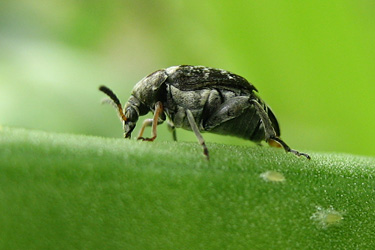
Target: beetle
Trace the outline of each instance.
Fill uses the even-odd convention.
[[[105,101],[114,105],[123,124],[124,138],[130,138],[140,116],[146,115],[150,110],[153,114],[153,118],[144,120],[137,139],[147,141],[153,141],[157,136],[157,126],[169,118],[168,126],[172,131],[174,140],[176,140],[175,127],[193,131],[202,147],[204,155],[209,159],[209,151],[200,132],[207,132],[238,137],[253,141],[260,145],[260,141],[266,141],[270,146],[281,147],[287,152],[310,159],[309,155],[290,148],[280,137],[280,129],[278,121],[269,106],[257,95],[255,86],[239,75],[224,70],[202,66],[180,65],[158,70],[145,77],[135,85],[127,102],[123,107],[115,94],[108,87],[102,86],[98,88],[110,98]],[[152,126],[152,136],[148,138],[142,137],[146,126]]]

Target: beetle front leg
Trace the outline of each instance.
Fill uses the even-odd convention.
[[[153,119],[145,119],[142,124],[142,126],[137,137],[137,140],[143,139],[143,136],[142,138],[145,128],[152,125],[153,123]]]
[[[203,152],[206,157],[207,160],[209,160],[209,154],[208,149],[205,143],[204,139],[201,134],[195,121],[194,117],[192,113],[188,108],[186,111],[186,114],[191,128],[195,134],[197,138],[199,143],[201,144],[203,148]]]
[[[163,112],[163,106],[161,102],[160,101],[155,104],[155,108],[154,115],[153,119],[147,119],[144,121],[141,129],[137,139],[139,140],[148,141],[153,141],[156,139],[157,135],[157,125],[161,123],[158,123],[160,114]],[[151,126],[152,124],[152,137],[150,138],[146,138],[142,137],[143,133],[146,126]]]
[[[257,101],[253,99],[251,101],[254,105],[257,112],[261,119],[264,126],[265,134],[265,139],[267,143],[272,146],[277,146],[277,144],[275,145],[273,142],[277,143],[283,147],[286,152],[289,152],[294,154],[298,156],[303,156],[307,158],[307,159],[311,159],[309,155],[292,149],[280,138],[277,135],[272,125],[272,123],[267,114],[263,108]]]

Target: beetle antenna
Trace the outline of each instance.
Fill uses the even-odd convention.
[[[102,86],[99,87],[100,92],[101,91],[110,97],[110,99],[106,99],[101,103],[109,103],[113,104],[113,105],[117,110],[119,116],[123,121],[127,121],[127,119],[123,112],[123,109],[121,104],[119,100],[115,94],[114,94],[112,90],[107,87],[102,85]]]

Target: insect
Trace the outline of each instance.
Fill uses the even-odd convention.
[[[278,122],[274,114],[267,104],[256,94],[257,89],[243,77],[224,70],[201,66],[180,65],[158,70],[145,77],[136,84],[124,108],[115,94],[108,88],[102,85],[98,89],[110,97],[105,101],[114,105],[123,124],[124,138],[130,138],[140,116],[146,115],[150,110],[153,114],[153,119],[145,119],[138,135],[137,140],[152,141],[157,137],[157,125],[162,123],[168,118],[168,125],[172,132],[176,141],[176,133],[175,128],[181,128],[193,131],[202,147],[204,155],[209,159],[209,151],[200,132],[206,132],[239,137],[259,143],[264,140],[270,145],[276,147],[282,147],[287,152],[310,159],[310,155],[291,149],[280,137],[280,130]],[[151,138],[142,137],[146,126],[152,126]]]

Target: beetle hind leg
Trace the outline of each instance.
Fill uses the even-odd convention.
[[[287,153],[288,152],[292,153],[298,156],[303,156],[310,160],[311,158],[308,154],[291,149],[283,140],[276,136],[271,136],[268,141],[269,145],[275,147],[281,147],[279,145],[281,145]],[[277,144],[279,144],[278,145],[274,145]]]
[[[266,142],[271,146],[277,147],[282,146],[286,152],[289,152],[294,154],[298,156],[303,156],[310,160],[311,159],[309,155],[292,149],[281,139],[278,137],[272,125],[272,122],[263,108],[256,100],[252,100],[252,102],[255,106],[257,112],[260,117],[263,124],[264,125],[265,137]]]

